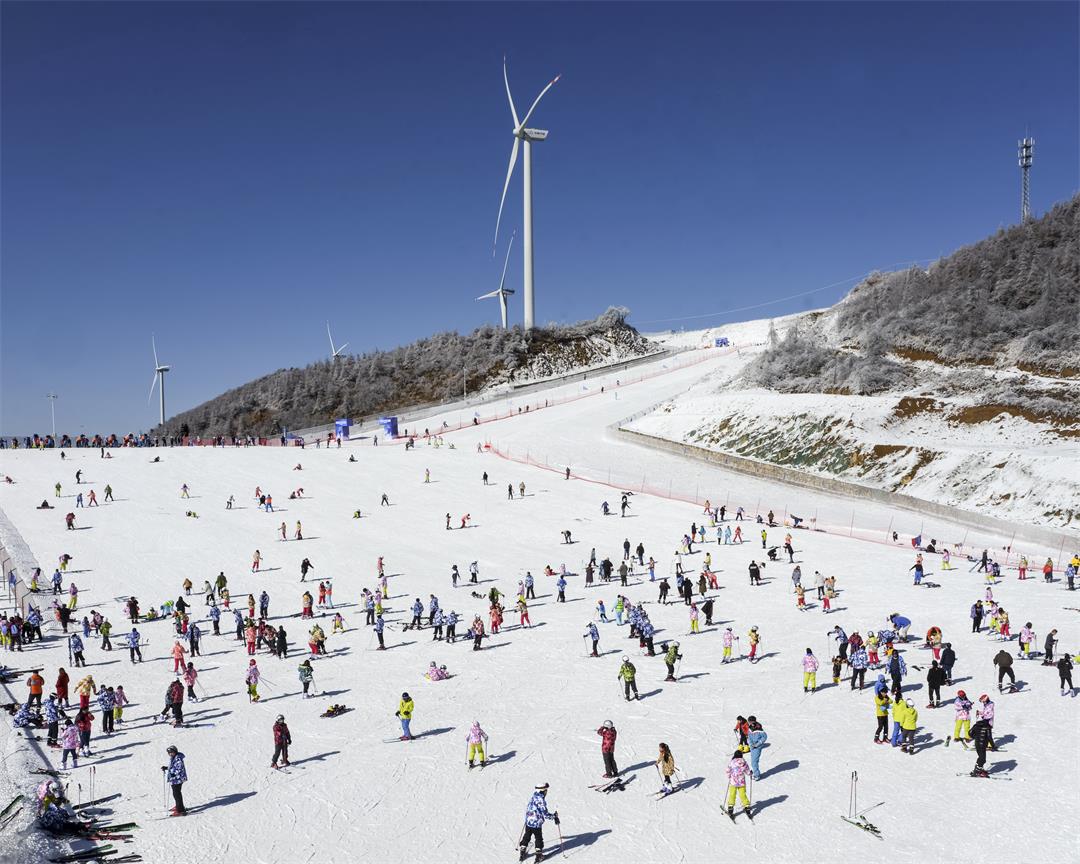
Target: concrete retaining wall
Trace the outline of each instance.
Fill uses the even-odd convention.
[[[832,478],[671,440],[624,428],[628,424],[651,412],[663,402],[623,419],[608,429],[612,434],[624,440],[776,483],[810,489],[849,499],[866,500],[990,532],[995,535],[1007,538],[1013,536],[1040,545],[1055,552],[1061,548],[1069,555],[1080,546],[1080,538],[1069,532],[1001,520],[992,517],[898,493],[890,492],[840,479]],[[1055,559],[1055,566],[1065,563]]]

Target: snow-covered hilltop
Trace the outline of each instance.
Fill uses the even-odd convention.
[[[469,393],[509,384],[519,384],[588,369],[646,355],[660,350],[626,323],[627,309],[612,308],[594,320],[567,325],[552,324],[529,331],[484,326],[469,334],[441,333],[392,350],[345,356],[296,369],[282,369],[231,390],[165,421],[165,435],[185,436],[278,435],[283,428],[298,429],[330,424],[342,416],[357,419],[457,399],[465,385]]]
[[[998,517],[1051,527],[1080,527],[1080,274],[1080,196],[1054,209],[1047,216],[956,252],[928,269],[872,276],[832,309],[712,331],[708,335],[728,335],[743,350],[719,377],[702,381],[628,427],[637,431]],[[692,342],[701,335],[681,334],[678,339]]]

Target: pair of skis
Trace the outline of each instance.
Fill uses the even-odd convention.
[[[605,793],[609,793],[612,791],[622,791],[626,788],[622,777],[616,777],[605,782],[605,783],[590,785],[589,788]]]
[[[845,816],[841,814],[840,818],[844,821],[857,827],[880,840],[884,839],[879,829],[866,818],[865,814],[871,810],[883,805],[884,801],[878,803],[860,812],[857,807],[857,788],[858,778],[857,771],[852,771],[851,776],[851,782],[849,794],[849,815]]]
[[[20,793],[14,797],[12,801],[0,812],[0,829],[4,828],[21,812],[22,808],[20,802],[24,800],[24,795]]]

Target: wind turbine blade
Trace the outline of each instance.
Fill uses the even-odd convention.
[[[156,339],[152,334],[152,344],[155,364],[155,368],[161,365],[158,360],[158,356],[156,353]]]
[[[337,348],[337,354],[339,355],[343,353],[345,348],[347,347],[348,343],[343,343],[342,345]]]
[[[540,93],[532,105],[518,128],[523,128],[528,122],[535,109],[542,98],[561,77],[561,74],[555,77]]]
[[[477,301],[481,300],[493,298],[499,296],[500,292],[499,290],[495,290],[476,298]]]
[[[329,321],[327,321],[327,330],[328,336],[330,343],[332,352],[332,356],[336,356],[337,352],[334,345],[330,329]]]
[[[505,281],[509,258],[515,236],[516,236],[516,231],[512,233],[511,241],[508,245],[508,249],[504,263],[504,268],[502,272],[499,289],[497,293],[501,294],[504,290]]]
[[[506,58],[504,54],[503,62],[504,81],[508,98],[510,105],[515,126],[515,130],[519,129],[521,125],[519,122],[518,117],[511,93],[508,81]]]
[[[155,387],[157,384],[158,378],[158,374],[156,371],[152,379],[152,384],[148,396],[148,406],[152,399]]]
[[[505,199],[511,178],[516,162],[518,155],[520,143],[520,139],[515,136],[510,159],[508,169],[501,198],[494,240],[492,257],[494,258],[497,250],[497,240],[499,228],[501,221],[501,214],[505,203]]]

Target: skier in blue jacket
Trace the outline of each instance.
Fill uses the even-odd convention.
[[[591,656],[596,657],[598,656],[598,650],[599,633],[595,623],[591,622],[587,622],[587,630],[584,636],[592,640],[592,647]]]
[[[760,724],[752,714],[748,719],[750,727],[750,731],[747,737],[747,743],[750,748],[750,760],[753,780],[761,780],[759,765],[760,755],[768,736]]]
[[[187,781],[186,767],[184,761],[184,754],[180,753],[175,745],[171,745],[166,749],[169,757],[169,764],[161,769],[165,774],[166,781],[171,787],[175,805],[169,815],[182,816],[187,813],[182,796],[182,784]]]
[[[544,842],[542,832],[543,825],[545,820],[553,820],[556,825],[560,824],[558,812],[549,812],[546,799],[549,785],[545,783],[537,786],[528,803],[525,816],[525,825],[519,847],[519,861],[523,861],[527,858],[530,839],[534,842],[535,862],[540,862],[543,857]]]

